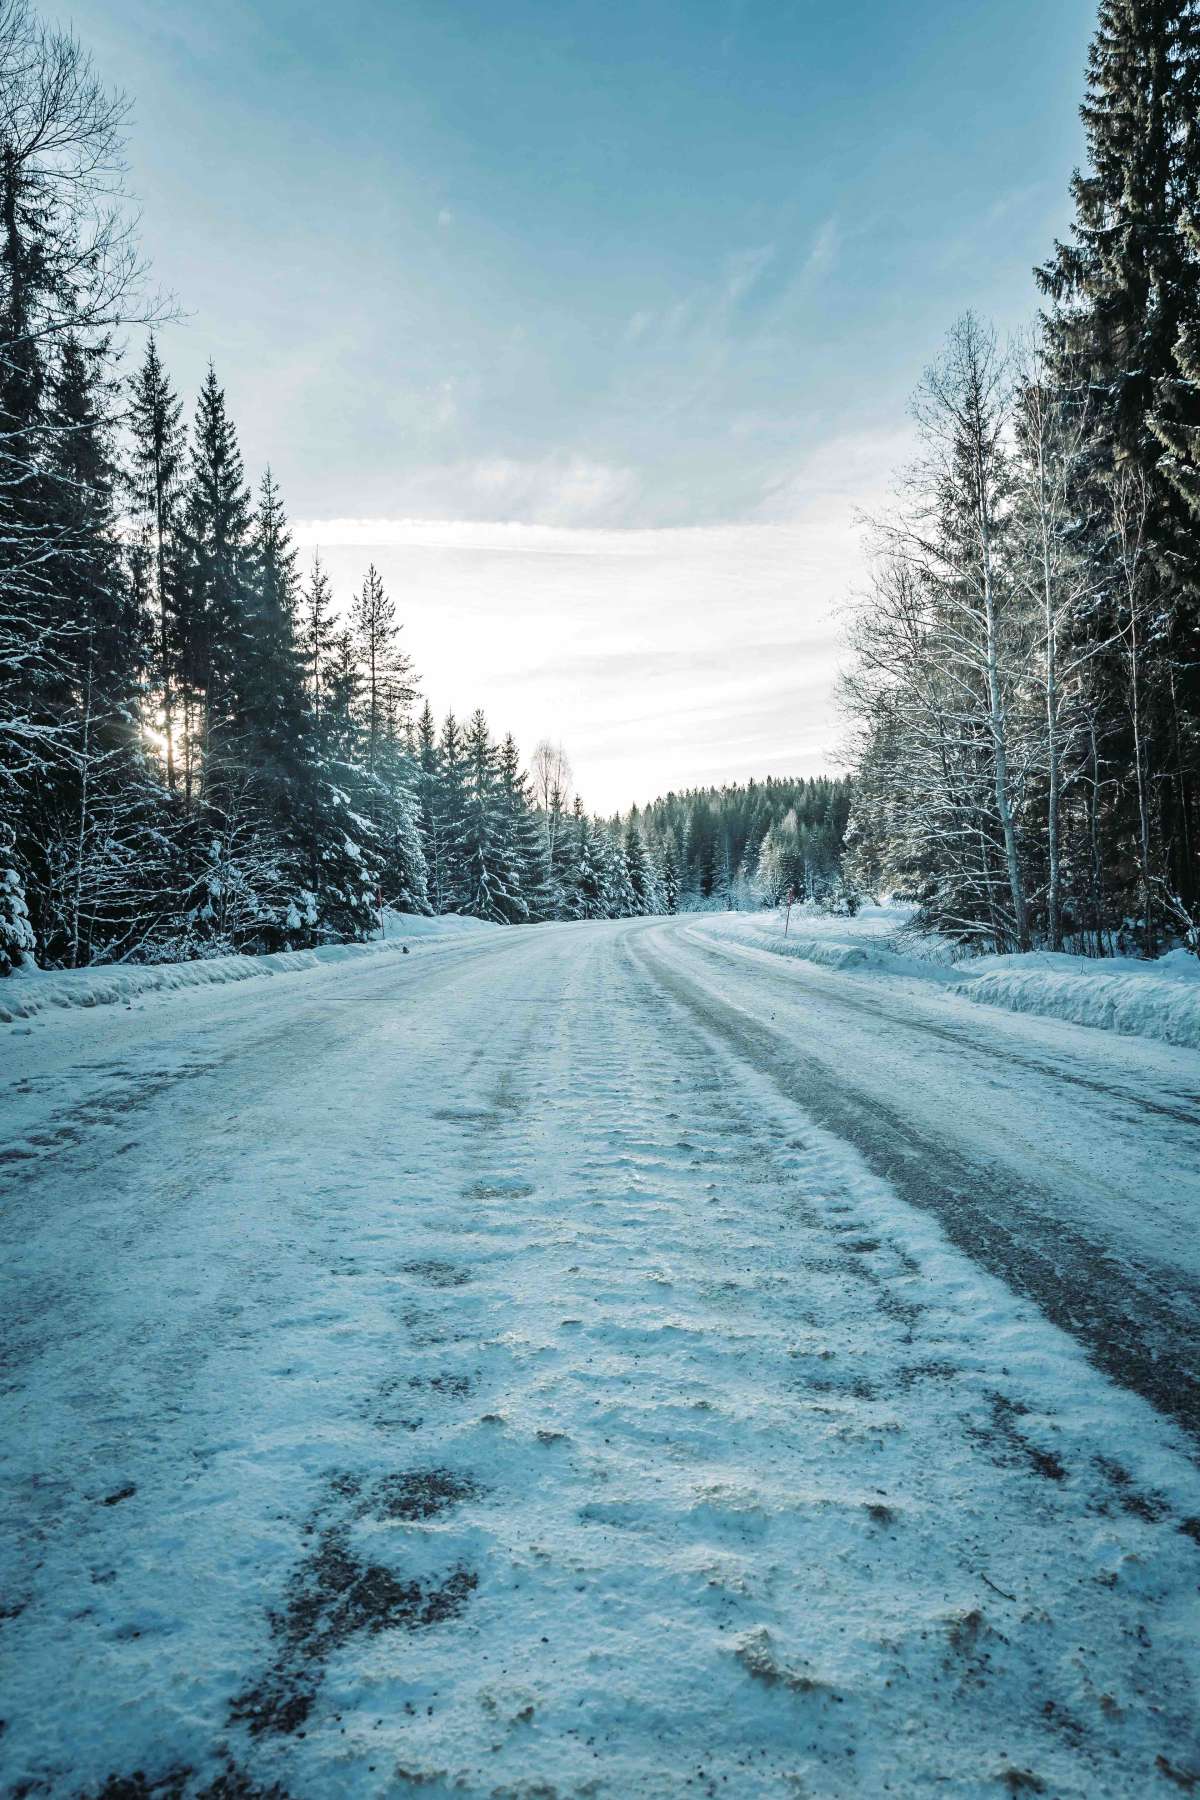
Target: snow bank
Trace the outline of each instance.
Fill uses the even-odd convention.
[[[908,915],[891,907],[869,907],[854,918],[823,916],[794,909],[789,930],[785,936],[783,911],[715,915],[703,919],[705,935],[727,938],[776,955],[807,961],[836,971],[877,970],[899,973],[926,973],[930,966],[927,959],[897,953],[893,947]]]
[[[789,935],[762,945],[780,955],[809,961],[820,966],[840,970],[870,966],[876,959],[875,954],[864,945],[824,938],[809,938]]]
[[[853,919],[813,917],[793,911],[791,929],[785,938],[780,911],[706,917],[701,928],[706,937],[724,939],[835,971],[879,977],[915,979],[978,1003],[1200,1050],[1200,960],[1181,948],[1152,963],[1130,958],[1097,959],[1052,952],[975,956],[952,962],[955,947],[942,940],[913,938],[907,910],[893,907],[869,907]]]
[[[0,1023],[11,1023],[49,1010],[87,1008],[128,1002],[134,997],[294,973],[374,956],[399,954],[412,940],[451,939],[491,934],[503,928],[457,915],[430,918],[388,911],[386,917],[388,936],[384,941],[327,945],[312,949],[253,956],[230,955],[206,960],[138,966],[98,966],[76,971],[28,971],[0,983]]]
[[[971,1000],[1129,1035],[1148,1037],[1185,1048],[1200,1049],[1200,961],[1186,952],[1173,952],[1156,963],[1139,963],[1128,958],[1098,961],[1050,953],[978,959],[989,966],[967,965],[950,989]]]

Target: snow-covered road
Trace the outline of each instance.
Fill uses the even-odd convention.
[[[1194,1338],[1200,1072],[1195,1054],[784,963],[679,919],[502,932],[264,981],[166,995],[3,1029],[5,1464],[0,1781],[11,1795],[380,1797],[627,1800],[680,1795],[1179,1795],[1198,1781],[1197,1631],[1200,1519]]]
[[[980,1006],[944,991],[864,973],[848,975],[770,955],[692,922],[645,945],[653,970],[665,988],[735,1052],[768,1074],[780,1091],[852,1144],[903,1197],[936,1213],[951,1239],[1077,1336],[1104,1369],[1178,1419],[1200,1445],[1200,1056],[1157,1043]]]

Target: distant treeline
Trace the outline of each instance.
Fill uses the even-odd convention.
[[[679,902],[685,909],[775,904],[791,885],[797,894],[819,902],[842,903],[841,860],[851,796],[850,779],[819,778],[801,780],[769,778],[740,785],[672,792],[630,815],[662,862],[669,860],[677,872]]]

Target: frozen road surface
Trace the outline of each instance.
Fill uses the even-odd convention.
[[[1175,1796],[1200,1791],[1200,1374],[1200,1059],[1194,1054],[774,958],[683,919],[495,931],[267,981],[178,993],[1,1028],[4,1443],[0,1577],[0,1792],[10,1796],[634,1800],[671,1796]]]

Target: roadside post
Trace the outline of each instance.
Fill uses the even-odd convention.
[[[377,887],[377,905],[380,927],[381,941],[386,939],[386,926],[382,898],[381,887]]]
[[[786,937],[790,923],[790,914],[791,908],[795,900],[795,889],[793,885],[790,885],[787,891],[786,898],[786,904],[785,927],[784,936]]]

